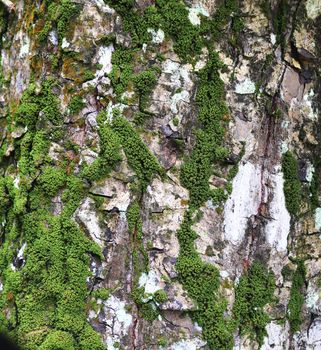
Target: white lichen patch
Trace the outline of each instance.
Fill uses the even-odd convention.
[[[114,335],[114,337],[108,336],[107,339],[106,343],[107,347],[108,350],[119,350],[119,345],[115,345],[120,343],[119,342],[117,339],[117,342]]]
[[[148,28],[147,31],[149,33],[152,35],[152,42],[156,44],[159,44],[163,42],[165,37],[165,34],[163,30],[159,28],[157,31],[151,28]]]
[[[15,188],[18,189],[19,189],[20,178],[19,174],[14,180],[13,183]]]
[[[110,100],[106,109],[106,122],[112,122],[113,118],[113,114],[114,110],[119,110],[121,112],[123,111],[126,106],[126,105],[119,103],[113,104]]]
[[[207,48],[205,46],[202,50],[201,54],[198,58],[200,59],[195,63],[194,70],[196,72],[197,72],[204,68],[206,65],[208,59],[208,55],[209,53]]]
[[[233,244],[238,244],[243,239],[249,218],[257,213],[260,201],[261,183],[260,184],[261,168],[249,162],[244,164],[240,164],[238,173],[233,180],[233,189],[231,195],[225,204],[224,213],[224,226],[225,238]]]
[[[275,46],[276,40],[276,35],[273,33],[271,33],[270,36],[270,40],[273,46],[274,44]]]
[[[157,291],[161,289],[162,289],[162,287],[160,283],[160,277],[159,279],[155,271],[151,270],[147,273],[149,274],[143,273],[142,274],[139,279],[139,287],[145,287],[145,293],[148,294],[153,294]]]
[[[52,44],[52,45],[57,46],[58,44],[58,36],[56,31],[54,30],[53,30],[49,32],[48,38],[49,40]]]
[[[106,336],[105,340],[109,350],[117,349],[117,344],[121,342],[122,337],[126,336],[128,334],[128,330],[132,322],[132,315],[126,311],[126,306],[125,302],[116,297],[112,295],[103,303],[104,310],[105,316],[104,322],[107,326],[106,331]]]
[[[180,63],[170,60],[166,60],[163,65],[162,70],[164,74],[170,74],[170,84],[173,88],[177,87],[177,88],[181,87],[187,89],[185,90],[190,90],[193,84],[190,78],[190,73],[192,69],[192,66],[187,64],[188,65],[181,65]]]
[[[106,321],[107,325],[113,329],[113,334],[117,334],[119,336],[126,333],[128,329],[132,322],[132,315],[127,312],[125,306],[126,306],[125,302],[116,297],[112,295],[104,302],[104,306],[106,314]]]
[[[96,78],[99,78],[105,75],[110,73],[112,69],[112,62],[111,64],[112,55],[114,48],[112,44],[108,46],[102,46],[100,47],[97,55],[98,57],[98,62],[102,67],[96,73]]]
[[[70,43],[68,42],[66,38],[63,38],[61,46],[62,49],[65,49],[70,47]]]
[[[247,78],[242,81],[236,84],[235,88],[235,92],[238,94],[252,94],[255,92],[256,88],[255,83],[251,80],[248,78]]]
[[[313,97],[315,96],[314,90],[312,88],[308,93],[303,96],[303,99],[301,103],[301,109],[304,114],[307,115],[310,120],[314,121],[318,120],[318,116],[319,116],[318,110],[314,110],[312,104]]]
[[[315,221],[315,227],[319,232],[321,229],[321,209],[319,206],[317,209],[316,207],[315,213],[315,217],[314,215]]]
[[[92,310],[90,310],[88,314],[88,319],[91,320],[97,318],[97,316],[98,316],[96,311]]]
[[[290,216],[286,208],[285,203],[285,199],[283,187],[284,183],[283,174],[280,167],[276,169],[275,168],[276,174],[270,175],[271,183],[272,185],[273,197],[270,203],[269,212],[271,218],[268,222],[265,228],[265,233],[267,242],[279,252],[283,252],[287,250],[287,239],[290,229]]]
[[[83,84],[83,88],[87,88],[90,86],[97,86],[100,81],[101,80],[108,74],[112,71],[112,65],[111,61],[114,48],[112,44],[108,46],[103,46],[99,47],[99,49],[93,61],[100,65],[102,67],[95,72],[95,78],[91,80],[86,82]]]
[[[321,0],[307,0],[306,4],[306,8],[307,16],[313,20],[315,20],[321,13]]]
[[[314,166],[309,161],[307,164],[306,177],[306,179],[310,184],[313,179],[313,177],[315,170]]]
[[[281,154],[285,154],[288,150],[288,146],[287,142],[283,141],[280,146],[280,148]]]
[[[182,91],[173,95],[171,99],[171,104],[170,108],[173,114],[174,112],[174,114],[178,113],[178,103],[182,101],[186,103],[189,103],[190,99],[189,92],[185,90]]]
[[[27,245],[25,241],[21,247],[18,252],[17,257],[18,260],[22,260],[24,256],[24,252],[26,248]]]
[[[272,349],[275,350],[279,350],[288,349],[289,341],[289,328],[287,324],[283,325],[276,324],[278,323],[274,321],[271,321],[266,327],[267,336],[264,338],[264,342],[261,348],[261,350],[268,350]]]
[[[94,209],[95,207],[95,203],[91,198],[87,197],[76,211],[74,215],[77,221],[81,223],[86,229],[93,240],[96,243],[102,247],[104,246],[104,232],[100,226],[99,219]]]
[[[27,35],[23,35],[25,36],[22,36],[21,41],[20,52],[19,57],[22,58],[27,57],[29,55],[30,49],[30,40],[28,36]]]
[[[188,17],[191,23],[196,26],[201,24],[201,20],[200,15],[202,15],[206,17],[209,17],[209,13],[208,12],[203,6],[199,5],[197,7],[189,8],[189,12]]]
[[[182,340],[173,344],[170,346],[170,350],[197,350],[204,346],[206,343],[206,342],[199,338],[194,338],[192,339],[186,340]]]
[[[225,279],[229,277],[229,273],[228,272],[223,270],[223,272],[221,269],[220,273],[220,277],[223,279]]]
[[[307,308],[309,309],[311,313],[317,314],[321,311],[319,309],[321,305],[320,304],[321,300],[320,299],[320,292],[319,288],[316,287],[312,281],[309,281],[309,283],[307,291],[305,300]]]
[[[103,12],[106,13],[113,14],[115,13],[114,9],[110,8],[104,1],[105,0],[92,0],[95,5]]]

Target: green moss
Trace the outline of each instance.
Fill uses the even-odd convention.
[[[151,40],[151,36],[147,31],[148,28],[161,28],[174,42],[174,51],[185,61],[191,61],[197,55],[201,53],[201,49],[207,44],[209,35],[218,38],[224,26],[228,22],[230,15],[234,12],[238,12],[238,3],[234,0],[229,0],[219,8],[212,20],[202,17],[200,26],[194,26],[188,18],[188,9],[183,1],[169,0],[157,0],[154,5],[147,6],[143,12],[136,9],[133,1],[125,1],[107,0],[106,2],[112,6],[120,15],[122,18],[124,29],[131,34],[132,42],[133,47],[141,46]],[[243,23],[238,16],[233,23],[233,29],[240,31],[243,27]]]
[[[167,341],[166,337],[162,336],[160,337],[159,337],[157,342],[158,346],[165,347],[167,345]]]
[[[88,69],[87,69],[83,72],[82,81],[84,82],[92,80],[95,78],[95,74],[92,70]]]
[[[141,110],[145,110],[148,100],[148,98],[156,84],[157,80],[157,76],[155,71],[156,70],[152,68],[147,70],[146,70],[134,76],[133,79],[135,89],[139,97],[139,106]]]
[[[134,235],[136,230],[140,231],[142,227],[141,226],[142,224],[140,218],[140,207],[138,203],[139,202],[133,202],[135,203],[131,204],[127,211],[127,219],[129,232]]]
[[[292,333],[299,331],[302,322],[301,313],[302,307],[304,303],[304,297],[303,290],[305,286],[305,281],[306,271],[304,261],[300,260],[296,262],[297,266],[296,270],[293,275],[292,284],[290,294],[290,299],[288,304],[287,315],[290,325],[290,329]]]
[[[177,117],[173,118],[173,122],[172,120],[174,126],[176,126],[176,128],[179,124],[179,119]]]
[[[82,199],[85,195],[86,191],[84,182],[78,177],[74,175],[69,175],[67,178],[66,182],[66,186],[64,191],[62,195],[62,200],[64,204],[64,209],[63,213],[67,218],[70,217],[77,208],[79,205]]]
[[[102,288],[98,289],[93,292],[93,295],[95,298],[99,298],[103,300],[107,300],[109,298],[110,294],[110,290],[106,288]]]
[[[7,178],[3,177],[1,177],[0,180],[0,217],[5,214],[10,203],[10,198],[9,193],[7,187]]]
[[[196,102],[199,108],[198,115],[198,119],[199,129],[196,130],[196,143],[191,154],[182,167],[180,176],[182,184],[190,191],[190,203],[191,207],[197,208],[214,194],[210,190],[208,181],[212,171],[212,164],[223,159],[228,155],[228,151],[221,146],[225,132],[222,121],[223,117],[228,114],[228,110],[225,101],[224,85],[219,76],[219,70],[224,66],[220,63],[217,53],[211,55],[207,64],[199,73],[200,82],[196,97]]]
[[[113,88],[114,92],[118,97],[126,91],[133,74],[133,50],[127,49],[121,47],[117,47],[113,53],[112,58],[112,72],[108,75],[111,81],[111,84]]]
[[[134,121],[135,125],[140,126],[142,126],[145,122],[147,120],[151,118],[152,114],[140,111],[139,111],[134,114]]]
[[[150,182],[153,176],[157,174],[161,174],[163,171],[156,158],[149,150],[147,146],[143,143],[141,139],[129,122],[125,119],[119,115],[115,115],[113,119],[112,126],[113,131],[117,134],[120,139],[122,145],[126,155],[128,162],[130,166],[135,172],[139,180],[142,189],[145,190],[147,186]]]
[[[288,0],[280,0],[276,9],[276,12],[273,16],[273,23],[274,29],[276,33],[276,38],[277,44],[281,45],[282,50],[284,50],[285,42],[285,32],[287,25],[288,21],[289,9],[289,5]]]
[[[154,294],[154,296],[153,297],[156,302],[161,304],[162,303],[166,302],[168,299],[168,297],[165,291],[163,290],[157,290]]]
[[[199,53],[204,45],[204,39],[202,36],[201,27],[192,25],[188,18],[188,10],[183,2],[171,0],[172,1],[161,0],[157,0],[156,5],[161,16],[162,22],[161,20],[162,27],[167,35],[174,39],[174,49],[177,54],[184,59]]]
[[[284,190],[286,206],[290,214],[294,216],[298,214],[300,209],[301,197],[301,184],[298,175],[298,166],[297,161],[294,155],[288,150],[283,156],[282,161],[282,168],[284,176]]]
[[[38,181],[40,185],[42,191],[44,191],[45,195],[51,197],[55,196],[58,190],[63,187],[66,181],[66,175],[63,169],[61,169],[53,167],[45,167]]]
[[[90,349],[91,350],[106,350],[106,347],[102,342],[99,334],[97,333],[87,324],[84,329],[81,335],[80,334],[79,342],[80,348],[84,350]]]
[[[68,106],[68,108],[70,112],[71,115],[76,114],[80,112],[86,105],[81,97],[77,95],[72,97]]]
[[[194,247],[194,240],[198,237],[191,227],[193,223],[191,219],[191,213],[187,212],[183,222],[177,234],[180,246],[180,251],[176,267],[179,274],[179,279],[187,291],[189,296],[197,303],[197,310],[192,312],[192,317],[203,329],[203,335],[211,349],[231,349],[233,345],[233,333],[234,327],[230,320],[224,317],[227,305],[227,302],[220,296],[218,291],[220,284],[219,272],[217,268],[210,264],[203,262]]]
[[[42,30],[39,32],[38,37],[39,42],[42,43],[46,41],[48,37],[49,33],[52,28],[52,25],[50,21],[46,21],[46,22]]]
[[[15,329],[19,342],[25,349],[59,349],[72,348],[84,350],[88,347],[83,347],[81,339],[84,331],[88,326],[86,322],[86,300],[88,293],[86,286],[86,279],[89,274],[88,266],[89,262],[88,252],[97,253],[97,247],[83,235],[75,223],[63,216],[53,216],[42,208],[24,215],[22,229],[27,247],[25,252],[26,262],[20,272],[14,272],[9,268],[5,270],[4,279],[5,292],[3,296],[12,293],[16,305],[19,312],[19,323],[16,324]],[[1,299],[0,303],[7,303],[6,299]],[[97,334],[91,329],[92,333],[99,338]]]
[[[115,167],[122,159],[121,152],[121,144],[118,135],[114,132],[112,128],[106,121],[107,115],[103,112],[97,116],[98,127],[99,126],[98,132],[100,140],[100,149],[99,156],[90,166],[86,165],[82,170],[82,176],[88,180],[92,181],[96,181],[108,175],[114,166]]]
[[[50,78],[43,82],[39,90],[37,88],[34,84],[30,84],[27,90],[23,94],[19,105],[17,111],[14,116],[15,121],[29,127],[27,128],[33,130],[36,126],[37,122],[41,119],[42,120],[51,122],[54,125],[61,125],[63,121],[61,117],[59,102],[58,98],[53,92],[53,88],[57,86],[57,82],[52,78]]]
[[[262,346],[264,338],[267,334],[265,328],[270,319],[264,308],[265,306],[273,301],[273,296],[275,288],[275,282],[273,274],[268,272],[264,266],[260,263],[254,262],[246,273],[241,278],[235,290],[235,302],[233,306],[233,312],[234,320],[239,326],[241,336],[245,335],[249,335],[251,339],[255,340],[261,346]]]
[[[60,4],[58,10],[57,22],[57,26],[58,38],[61,43],[63,41],[62,40],[66,35],[68,31],[71,21],[79,14],[81,9],[79,5],[75,3],[70,0],[60,0]]]
[[[291,268],[287,265],[283,267],[281,271],[282,277],[283,275],[284,280],[288,281],[292,280],[293,276],[293,272]]]
[[[4,207],[0,207],[0,215],[4,216],[6,222],[5,233],[0,249],[0,258],[1,280],[4,285],[3,293],[0,293],[0,308],[10,310],[12,316],[7,320],[0,316],[2,330],[11,330],[10,333],[25,350],[46,349],[75,349],[80,350],[95,349],[100,350],[104,349],[100,337],[87,322],[87,302],[90,295],[86,282],[89,275],[89,254],[102,258],[101,249],[89,239],[84,234],[72,219],[72,215],[88,191],[84,180],[73,174],[67,174],[66,169],[60,168],[47,156],[52,125],[47,128],[42,128],[42,120],[58,125],[62,121],[57,98],[52,91],[57,86],[54,80],[48,79],[38,89],[32,84],[24,94],[15,116],[17,121],[28,126],[28,132],[20,139],[15,141],[15,156],[18,167],[11,170],[13,174],[2,179],[0,185]],[[24,265],[18,267],[18,271],[13,271],[10,266],[22,242],[26,244]],[[51,199],[61,190],[63,207],[60,215],[51,213]],[[104,143],[109,137],[102,128],[100,135]],[[101,290],[97,295],[103,298],[107,297],[107,290]],[[101,151],[108,153],[107,148],[103,146]],[[19,177],[18,187],[13,181]],[[60,165],[65,166],[63,160]],[[110,152],[114,158],[114,153]]]
[[[145,319],[146,320],[151,322],[158,318],[159,313],[157,309],[154,304],[150,303],[146,303],[142,305],[141,306],[139,309],[139,315]]]
[[[75,344],[75,342],[71,334],[61,331],[51,331],[47,336],[42,344],[39,348],[39,350],[74,350],[76,349]]]

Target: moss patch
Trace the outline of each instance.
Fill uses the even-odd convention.
[[[301,184],[298,175],[298,166],[297,161],[294,155],[289,150],[283,155],[282,162],[282,168],[284,176],[284,192],[285,196],[286,206],[290,214],[294,216],[298,214],[300,209],[301,197]]]

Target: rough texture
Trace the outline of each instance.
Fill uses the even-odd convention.
[[[0,96],[0,328],[21,345],[22,349],[113,350],[117,349],[144,350],[321,349],[321,198],[320,125],[321,2],[316,0],[241,1],[115,0],[16,0],[0,2],[1,61]]]

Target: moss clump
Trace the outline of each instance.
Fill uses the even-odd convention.
[[[9,179],[5,177],[1,177],[0,180],[0,217],[5,214],[10,203],[10,197],[7,186],[8,180]]]
[[[140,207],[138,202],[136,200],[128,209],[126,217],[127,216],[128,227],[130,234],[134,235],[136,231],[141,231],[142,227],[142,224],[140,218]]]
[[[148,98],[156,84],[157,80],[157,77],[155,69],[151,68],[152,69],[145,70],[138,74],[133,77],[134,87],[139,97],[139,106],[141,110],[145,110],[148,100]]]
[[[154,175],[163,173],[163,170],[156,158],[149,150],[147,146],[143,143],[141,139],[129,122],[124,118],[119,115],[115,115],[113,119],[112,126],[113,131],[117,134],[120,140],[126,155],[128,162],[130,166],[135,172],[139,180],[142,190],[145,190]]]
[[[153,297],[156,302],[161,304],[162,303],[166,302],[168,299],[168,297],[165,291],[163,290],[157,290],[154,294],[154,296]]]
[[[154,304],[150,303],[145,303],[140,306],[139,311],[140,316],[144,318],[146,320],[151,322],[158,318],[159,313],[157,309]]]
[[[180,251],[176,267],[179,274],[179,279],[187,291],[189,296],[197,303],[197,310],[192,312],[192,317],[203,329],[203,335],[211,349],[231,349],[233,346],[233,336],[234,326],[232,322],[224,316],[227,306],[227,302],[219,295],[218,291],[220,284],[219,272],[217,268],[210,264],[203,262],[194,247],[194,241],[197,237],[196,233],[192,230],[191,212],[187,212],[183,222],[177,234],[180,246]]]
[[[157,0],[154,5],[148,6],[143,12],[139,12],[135,7],[133,1],[124,1],[108,0],[107,2],[121,15],[124,27],[131,35],[133,48],[139,46],[150,41],[151,37],[147,30],[149,28],[161,28],[174,42],[174,50],[184,61],[191,61],[195,55],[201,54],[201,49],[207,44],[207,36],[211,36],[218,37],[218,35],[228,20],[233,11],[237,12],[238,8],[238,3],[234,0],[228,0],[217,12],[212,20],[202,17],[200,26],[196,26],[191,23],[188,17],[189,12],[183,1],[169,0]],[[242,22],[238,19],[233,22],[236,30],[242,30]]]
[[[286,206],[290,214],[294,216],[298,214],[300,209],[301,197],[301,184],[298,175],[298,166],[297,161],[294,155],[288,150],[283,156],[282,161],[282,168],[284,176],[284,190]]]
[[[63,187],[66,181],[66,174],[63,169],[61,169],[53,167],[45,167],[40,177],[39,178],[38,182],[40,185],[42,191],[44,191],[45,195],[51,197],[52,197],[56,194],[59,189]]]
[[[82,98],[81,97],[77,95],[78,96],[73,96],[69,103],[68,108],[70,112],[71,115],[76,114],[80,112],[86,105]]]
[[[299,331],[302,322],[301,313],[302,307],[304,303],[304,298],[303,289],[305,285],[305,281],[306,271],[304,261],[300,260],[297,263],[297,268],[293,275],[291,291],[290,292],[290,298],[287,313],[287,317],[290,323],[290,328],[292,333]]]
[[[190,192],[190,206],[197,209],[203,202],[212,197],[217,197],[217,193],[215,194],[210,191],[208,180],[212,172],[212,164],[223,159],[228,155],[228,151],[221,146],[225,132],[224,126],[222,120],[228,114],[228,110],[225,101],[224,85],[219,76],[219,70],[224,66],[220,63],[217,53],[211,55],[207,64],[199,73],[200,83],[196,97],[196,102],[199,109],[198,114],[198,119],[199,129],[195,132],[196,136],[196,143],[191,154],[182,167],[180,176],[182,183]],[[223,195],[222,199],[226,198]]]
[[[42,344],[39,348],[39,350],[74,350],[76,349],[74,340],[71,334],[61,331],[51,331],[47,336]]]
[[[235,321],[239,326],[241,336],[248,335],[260,345],[258,346],[262,346],[264,338],[267,334],[265,328],[270,319],[264,308],[265,306],[273,301],[273,296],[275,288],[275,282],[273,274],[268,272],[264,266],[260,263],[254,262],[246,273],[241,278],[235,290],[235,302],[233,308],[233,316]]]
[[[65,332],[64,337],[68,344],[74,343],[78,345],[75,349],[88,349],[79,346],[79,339],[83,331],[87,327],[86,314],[86,300],[88,293],[86,286],[86,279],[89,274],[88,266],[89,262],[88,251],[99,255],[99,249],[90,241],[84,235],[74,223],[64,215],[54,217],[44,209],[39,209],[25,215],[22,224],[22,229],[26,246],[26,262],[21,271],[13,272],[10,268],[4,269],[3,280],[5,288],[0,303],[3,308],[7,304],[6,295],[11,292],[19,312],[18,318],[10,321],[15,323],[15,332],[21,345],[26,349],[33,349],[41,346],[45,349],[51,349],[57,338],[55,333],[48,333],[48,330]],[[44,335],[49,334],[45,339],[38,337],[38,333],[32,331],[44,329]],[[0,262],[6,252],[3,248],[0,253]]]
[[[76,17],[80,12],[81,9],[79,5],[75,3],[70,0],[61,0],[58,10],[57,22],[56,20],[57,26],[58,38],[60,42],[62,41],[63,37],[65,37],[72,19]]]
[[[98,132],[100,139],[100,149],[99,156],[90,166],[86,165],[82,171],[82,176],[88,180],[92,181],[96,181],[108,175],[114,166],[119,163],[122,159],[121,152],[121,145],[120,140],[117,134],[113,130],[111,126],[106,122],[106,113],[102,112],[97,117],[98,126],[99,126]]]
[[[103,300],[107,300],[109,298],[110,294],[110,290],[106,288],[102,288],[95,290],[93,294],[93,295],[95,298],[99,298]]]
[[[285,42],[285,35],[284,35],[286,28],[288,22],[289,6],[288,0],[280,0],[278,5],[276,9],[276,13],[273,17],[273,24],[276,34],[276,38],[277,44],[281,45],[282,50],[284,50]]]
[[[23,94],[19,105],[17,111],[14,116],[14,120],[18,123],[28,126],[28,129],[32,130],[35,129],[37,122],[41,119],[42,120],[51,122],[53,125],[57,126],[62,124],[63,120],[61,116],[58,98],[53,92],[53,88],[57,87],[57,82],[52,78],[50,78],[44,81],[38,90],[35,84],[31,84],[28,88]]]
[[[38,90],[33,83],[25,93],[15,116],[17,121],[28,126],[28,130],[24,136],[15,142],[15,157],[18,165],[17,169],[12,168],[12,175],[5,177],[0,183],[0,187],[6,208],[0,208],[6,222],[0,252],[1,281],[4,285],[0,297],[0,310],[10,310],[11,318],[0,315],[1,331],[9,331],[10,335],[26,350],[43,349],[75,349],[80,350],[91,349],[102,350],[104,347],[99,336],[87,322],[87,300],[90,295],[86,282],[89,275],[89,254],[101,257],[100,248],[89,239],[84,234],[72,219],[72,215],[86,193],[86,183],[79,177],[69,173],[64,168],[60,168],[48,157],[50,129],[61,123],[59,103],[53,92],[56,83],[52,80],[46,80]],[[63,210],[59,215],[51,213],[51,200],[60,189],[62,193]],[[10,266],[22,244],[26,247],[24,253],[25,262],[14,270]],[[40,117],[50,122],[48,128],[38,130]],[[64,160],[59,164],[64,166]]]
[[[131,49],[128,49],[118,46],[114,52],[112,58],[113,67],[111,73],[108,75],[111,80],[112,87],[118,99],[121,100],[121,96],[127,89],[134,88],[138,98],[140,111],[143,112],[148,102],[148,98],[157,82],[157,77],[159,73],[159,69],[155,65],[147,69],[136,74],[134,74],[133,67],[133,63],[135,50]],[[121,102],[126,102],[125,100]]]
[[[133,50],[127,49],[121,47],[117,47],[113,53],[112,58],[112,72],[108,75],[111,81],[111,84],[115,93],[118,97],[127,90],[129,83],[132,78],[133,72]]]
[[[164,30],[166,34],[173,38],[174,42],[174,50],[180,57],[186,60],[190,57],[200,53],[203,46],[205,46],[205,41],[203,36],[205,30],[204,26],[194,26],[188,18],[188,10],[183,2],[172,0],[156,0],[156,7],[160,15],[161,21],[161,26]]]

